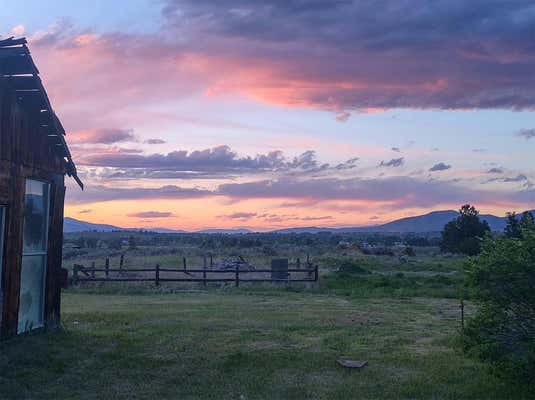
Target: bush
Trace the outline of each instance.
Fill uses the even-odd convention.
[[[340,263],[340,265],[338,271],[353,274],[370,274],[370,271],[366,270],[366,269],[361,267],[358,263],[352,260],[345,260]]]
[[[414,249],[410,246],[406,246],[404,250],[405,255],[409,257],[415,257],[416,255]]]
[[[471,260],[468,266],[469,282],[479,306],[476,316],[469,322],[465,331],[464,340],[465,349],[471,354],[491,363],[501,375],[527,381],[535,377],[535,230],[524,230],[520,238],[488,238],[483,242],[481,255]]]

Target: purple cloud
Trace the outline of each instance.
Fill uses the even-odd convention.
[[[430,172],[434,172],[447,170],[451,168],[451,165],[448,165],[442,162],[441,162],[432,166],[429,170]]]
[[[317,159],[315,151],[307,151],[296,157],[288,158],[280,151],[273,151],[266,154],[259,154],[255,156],[240,156],[226,145],[222,145],[211,149],[189,151],[174,151],[167,154],[140,154],[142,150],[117,148],[103,150],[98,148],[91,151],[85,149],[76,155],[78,165],[90,167],[107,167],[97,173],[101,178],[126,180],[131,179],[191,179],[231,177],[240,174],[251,174],[271,172],[289,175],[316,175],[331,170],[348,170],[356,168],[357,158],[352,158],[342,163],[335,165],[320,163]]]
[[[74,132],[68,135],[68,139],[69,143],[78,144],[111,144],[128,141],[135,141],[136,139],[131,129],[104,128],[102,129],[96,129]]]
[[[302,181],[291,179],[267,180],[245,183],[233,183],[220,185],[217,194],[238,198],[297,198],[320,200],[356,200],[392,203],[394,207],[429,207],[445,203],[453,203],[494,201],[501,196],[493,192],[466,188],[447,181],[424,181],[408,177],[399,176],[377,179],[373,178],[367,179],[352,178],[348,179],[327,178]]]
[[[214,195],[213,191],[195,188],[184,188],[173,185],[164,186],[157,188],[146,188],[142,187],[126,188],[111,187],[100,185],[87,185],[84,191],[72,190],[67,192],[67,198],[69,203],[80,204],[118,200],[158,199],[190,199],[201,198]]]
[[[216,3],[205,0],[168,0],[164,12],[167,29],[183,34],[188,33],[213,54],[229,53],[234,57],[261,60],[266,65],[274,65],[273,73],[279,82],[302,82],[304,87],[288,92],[288,101],[300,102],[337,110],[369,108],[394,108],[398,107],[459,109],[474,108],[495,108],[530,109],[535,106],[535,83],[531,78],[535,66],[532,39],[532,3],[528,0],[503,3],[478,0],[468,2],[440,0],[425,6],[418,0],[399,1],[387,0],[380,3],[347,0],[303,2],[298,0],[254,2],[242,0],[228,0]],[[444,59],[457,67],[444,69]],[[312,88],[310,82],[326,83]]]

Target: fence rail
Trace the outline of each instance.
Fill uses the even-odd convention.
[[[72,283],[76,285],[86,282],[154,282],[157,287],[162,282],[201,282],[205,287],[208,283],[221,282],[233,282],[237,288],[241,283],[262,282],[304,283],[309,282],[317,282],[319,278],[318,265],[305,268],[289,268],[282,271],[286,278],[280,278],[281,270],[267,269],[241,270],[237,268],[232,270],[196,269],[184,269],[162,268],[157,264],[154,268],[109,268],[109,262],[106,262],[106,268],[85,267],[81,265],[75,264],[72,271]],[[265,274],[271,274],[267,278]]]

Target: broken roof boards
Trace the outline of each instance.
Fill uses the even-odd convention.
[[[77,171],[64,137],[65,131],[59,119],[53,110],[50,101],[39,76],[39,72],[33,61],[25,38],[16,39],[12,37],[0,41],[0,79],[6,82],[15,92],[19,103],[24,107],[39,111],[41,133],[47,136],[51,145],[60,157],[64,159],[67,174],[75,179],[83,190],[83,184],[77,175]]]

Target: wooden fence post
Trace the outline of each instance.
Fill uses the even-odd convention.
[[[207,276],[206,269],[206,257],[204,258],[205,262],[203,268],[203,286],[206,287],[207,285],[207,280],[206,282],[207,277],[206,274]]]
[[[284,281],[288,282],[289,278],[289,259],[271,259],[271,281],[274,282],[283,283]]]
[[[94,260],[91,264],[92,271],[91,272],[91,278],[94,279],[95,279],[95,264]]]
[[[158,264],[156,264],[155,273],[155,285],[158,286],[160,285],[160,265]]]
[[[461,319],[461,328],[463,335],[464,333],[464,326],[465,328],[464,319],[464,300],[462,297],[460,301]]]
[[[297,258],[296,264],[296,268],[299,269],[300,269],[301,264],[300,259],[301,258]]]
[[[185,273],[187,271],[186,258],[184,255],[183,260],[183,269]]]
[[[316,265],[314,271],[314,281],[317,282],[318,282],[319,276],[318,265]]]
[[[73,285],[77,285],[78,283],[78,272],[79,266],[76,264],[74,264],[73,267],[73,276],[72,274],[73,281]]]
[[[122,269],[124,265],[124,254],[121,254],[120,259],[120,269]]]
[[[239,287],[239,267],[240,266],[236,265],[235,270],[235,287]]]
[[[105,275],[106,279],[109,279],[109,271],[110,261],[109,257],[107,257],[105,263]]]
[[[207,267],[207,258],[205,254],[203,257],[203,268],[206,269]]]
[[[213,257],[211,253],[210,255],[210,269],[214,268],[213,267]]]

